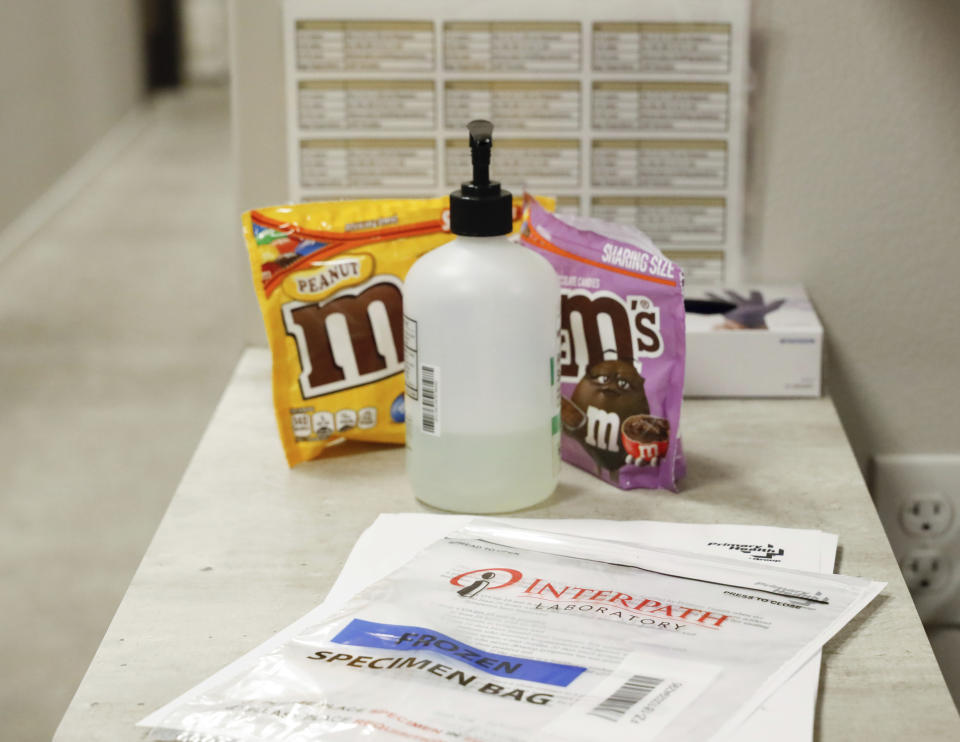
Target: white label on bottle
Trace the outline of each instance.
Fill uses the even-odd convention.
[[[561,453],[560,455],[562,423],[561,419],[562,391],[560,377],[560,370],[562,366],[561,355],[561,316],[559,310],[556,314],[554,355],[550,359],[550,379],[552,387],[552,394],[554,407],[551,422],[551,428],[553,436],[552,450],[553,460],[553,467],[552,472],[554,477],[559,476]]]
[[[418,379],[418,331],[417,322],[404,314],[403,323],[403,332],[405,379],[406,393],[413,401],[418,399],[419,386]]]
[[[438,405],[439,389],[439,369],[435,366],[424,365],[420,365],[421,397],[420,403],[421,411],[421,431],[427,434],[440,435],[440,426]]]

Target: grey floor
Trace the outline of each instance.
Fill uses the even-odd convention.
[[[0,739],[22,742],[49,740],[142,556],[239,355],[242,341],[237,307],[254,296],[238,270],[239,220],[233,211],[227,93],[220,89],[197,89],[152,100],[141,132],[68,207],[53,215],[33,238],[0,263],[0,668]]]

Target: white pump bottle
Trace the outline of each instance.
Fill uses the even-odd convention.
[[[488,120],[469,123],[473,180],[451,195],[450,225],[457,239],[421,257],[408,272],[404,285],[407,471],[415,496],[429,505],[456,512],[488,513],[518,510],[547,499],[556,487],[559,468],[560,419],[559,368],[557,363],[560,302],[559,281],[552,267],[543,257],[505,238],[512,231],[512,196],[488,178],[493,126]]]

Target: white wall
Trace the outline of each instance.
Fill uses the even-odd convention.
[[[190,83],[221,83],[227,80],[229,67],[227,43],[227,17],[226,0],[181,0],[183,40],[184,74],[186,81]]]
[[[0,231],[45,191],[129,111],[142,94],[141,32],[137,0],[42,0],[6,0],[0,4],[0,204]]]
[[[244,210],[283,202],[287,199],[283,53],[282,43],[281,0],[229,0],[228,15],[233,150],[235,159],[237,210],[237,272],[242,286],[248,287],[247,300],[242,306],[246,342],[256,345],[267,345],[265,331],[253,291],[251,273],[242,242],[239,214]]]
[[[956,307],[960,269],[960,3],[950,0],[757,0],[754,5],[752,64],[756,79],[750,147],[748,239],[754,274],[767,280],[800,278],[807,286],[826,326],[828,385],[862,466],[869,455],[886,452],[960,452],[960,332]]]
[[[754,0],[751,63],[754,73],[749,150],[747,236],[748,273],[756,280],[804,281],[825,323],[828,338],[825,374],[853,447],[864,467],[871,453],[960,451],[960,399],[956,386],[960,368],[960,334],[953,304],[960,295],[953,287],[960,274],[960,3],[950,0]],[[239,204],[243,209],[285,199],[282,68],[279,0],[230,0],[233,24],[234,98]],[[258,316],[249,311],[249,339],[264,342]]]

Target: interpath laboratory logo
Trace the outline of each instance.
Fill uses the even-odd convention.
[[[599,587],[558,581],[554,578],[531,577],[528,585],[522,586],[514,597],[529,600],[536,610],[561,612],[581,615],[590,614],[663,629],[679,631],[685,627],[698,626],[717,631],[731,617],[727,614],[658,600],[632,591],[628,594],[609,587]],[[482,568],[467,571],[450,578],[449,582],[461,597],[473,598],[486,591],[511,587],[525,578],[519,570],[508,568]]]
[[[504,588],[519,582],[523,577],[522,573],[517,570],[506,568],[485,568],[466,572],[451,578],[450,584],[461,589],[457,591],[458,595],[467,598],[472,598],[484,591]]]

